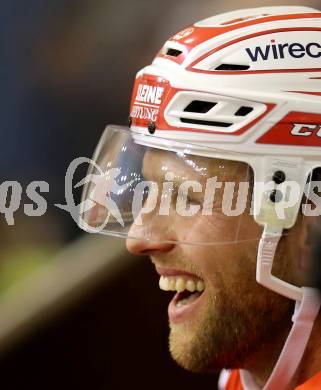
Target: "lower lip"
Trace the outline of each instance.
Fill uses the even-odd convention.
[[[170,322],[174,324],[178,324],[192,319],[196,314],[202,304],[202,303],[204,299],[204,291],[198,298],[189,304],[178,307],[176,305],[178,301],[179,293],[176,294],[170,303],[168,309],[168,314]]]

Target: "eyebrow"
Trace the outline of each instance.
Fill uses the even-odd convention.
[[[239,179],[249,180],[250,174],[248,174],[249,168],[248,164],[226,160],[211,159],[207,157],[194,156],[190,155],[182,155],[181,159],[179,155],[174,152],[159,150],[154,150],[150,150],[145,153],[142,169],[144,178],[152,180],[152,178],[156,181],[165,181],[165,176],[167,172],[173,172],[175,175],[174,182],[179,184],[184,180],[190,180],[205,181],[210,178],[215,177],[221,177],[221,180],[231,180],[240,181]]]
[[[152,179],[156,181],[165,181],[165,177],[166,173],[174,173],[174,179],[172,180],[175,184],[179,184],[185,180],[199,180],[203,177],[207,178],[209,176],[201,173],[203,169],[196,164],[192,159],[188,159],[184,158],[180,159],[174,152],[154,151],[148,151],[145,155],[142,168],[143,176],[147,179]]]

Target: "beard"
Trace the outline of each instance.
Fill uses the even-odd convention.
[[[262,353],[269,353],[271,343],[275,344],[277,335],[286,333],[289,328],[289,319],[293,310],[293,306],[278,296],[273,297],[271,292],[268,306],[265,301],[265,307],[258,305],[253,305],[254,301],[248,297],[241,307],[239,303],[235,305],[227,295],[219,297],[209,297],[207,304],[203,305],[201,313],[195,318],[187,323],[179,324],[170,324],[169,348],[173,359],[184,369],[197,373],[206,373],[227,368],[245,368],[251,361],[258,350]]]
[[[197,373],[206,373],[220,370],[224,368],[249,368],[258,357],[266,354],[278,356],[287,333],[291,326],[291,316],[293,312],[293,302],[257,284],[255,280],[255,263],[245,273],[243,266],[238,285],[233,279],[230,283],[224,283],[224,287],[214,289],[208,282],[204,302],[194,318],[181,324],[170,323],[169,350],[174,360],[184,369]],[[248,260],[244,258],[242,262],[244,266]]]

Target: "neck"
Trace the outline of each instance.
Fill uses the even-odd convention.
[[[277,362],[288,335],[291,329],[292,323],[290,317],[289,320],[273,335],[272,339],[258,346],[258,349],[254,355],[250,359],[247,363],[245,369],[249,371],[256,384],[262,389],[268,380],[272,373],[273,369]]]
[[[271,343],[266,343],[259,347],[260,350],[255,353],[245,367],[251,374],[253,378],[259,387],[262,389],[272,373],[273,369],[276,364],[283,347],[291,328],[292,323],[289,321],[287,325],[274,336],[273,344]],[[321,346],[320,342],[321,328],[321,315],[320,313],[314,324],[312,332],[303,357],[297,371],[290,384],[289,389],[293,389],[299,385],[305,382],[316,374],[321,371]]]

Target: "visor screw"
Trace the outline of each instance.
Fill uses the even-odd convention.
[[[276,203],[280,202],[282,200],[283,196],[282,192],[278,190],[273,190],[270,194],[270,198],[271,202]]]
[[[132,120],[130,116],[129,115],[128,122],[129,127],[131,127],[132,124]]]
[[[156,124],[154,122],[150,122],[148,125],[148,130],[150,134],[154,134],[156,130]]]
[[[273,175],[272,180],[277,184],[283,184],[281,183],[285,182],[286,178],[286,174],[282,171],[276,171]]]

